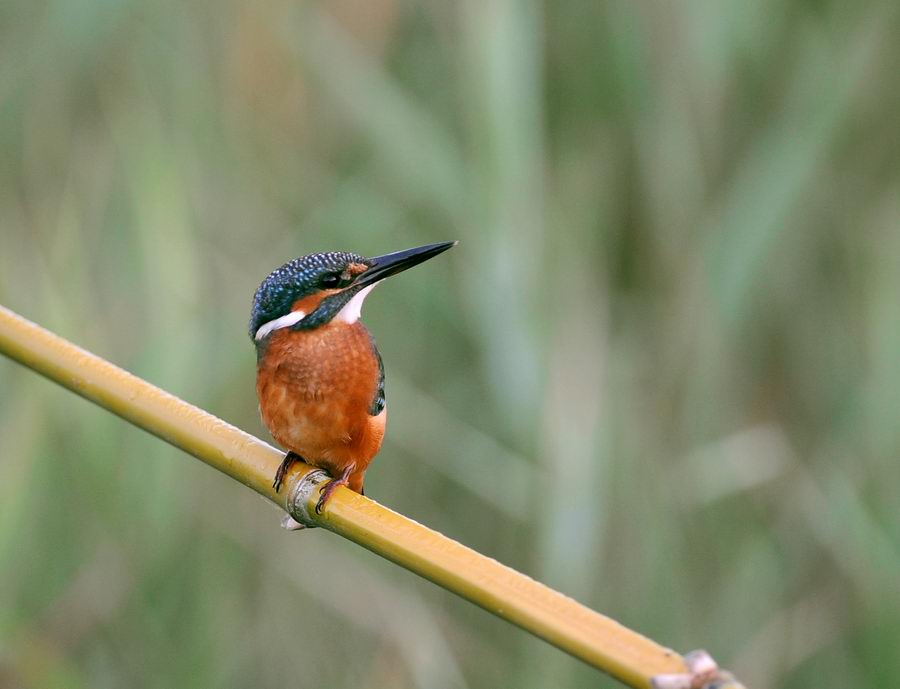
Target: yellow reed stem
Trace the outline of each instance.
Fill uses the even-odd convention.
[[[516,571],[345,488],[335,492],[322,516],[316,516],[312,507],[317,496],[316,485],[321,482],[307,465],[296,463],[279,495],[272,490],[272,478],[284,455],[275,448],[57,336],[0,306],[0,352],[233,477],[288,511],[297,519],[306,519],[348,539],[470,601],[631,686],[650,689],[653,676],[686,672],[686,663],[680,655]]]

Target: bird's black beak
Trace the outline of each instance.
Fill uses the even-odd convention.
[[[396,252],[368,259],[369,268],[358,275],[357,279],[353,283],[354,287],[371,285],[385,278],[403,271],[436,256],[457,244],[457,240],[427,245]]]

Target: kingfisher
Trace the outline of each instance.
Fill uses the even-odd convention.
[[[371,258],[348,252],[323,252],[301,256],[272,271],[259,286],[253,300],[249,331],[257,352],[257,392],[262,420],[275,440],[288,450],[274,477],[273,486],[277,494],[289,469],[298,459],[326,471],[331,479],[322,486],[315,510],[319,515],[336,488],[346,486],[362,495],[366,469],[380,449],[386,426],[386,406],[383,363],[373,337],[359,319],[363,302],[373,288],[383,280],[431,258],[458,244],[454,241],[426,245]]]

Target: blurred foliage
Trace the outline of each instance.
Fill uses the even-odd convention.
[[[891,1],[522,2],[201,2],[81,0],[0,2],[0,302],[163,387],[264,438],[253,391],[254,355],[245,331],[252,292],[268,270],[299,254],[332,248],[375,254],[433,241],[461,239],[459,248],[384,285],[366,304],[365,319],[384,353],[391,418],[385,447],[366,479],[370,496],[561,589],[679,651],[704,646],[753,688],[891,686],[900,672],[900,461],[900,226],[900,5]],[[274,510],[224,477],[5,360],[0,365],[0,685],[12,687],[597,687],[613,682],[506,625],[326,532],[285,533]]]

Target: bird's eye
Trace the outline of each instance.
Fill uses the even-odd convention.
[[[341,275],[334,273],[327,273],[320,279],[320,283],[322,287],[329,288],[333,288],[338,287],[341,281]]]

